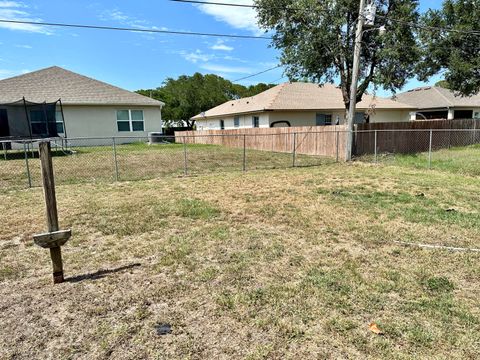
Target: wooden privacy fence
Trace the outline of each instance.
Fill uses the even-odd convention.
[[[459,146],[463,146],[480,143],[480,119],[459,119],[457,120],[439,120],[417,121],[394,123],[379,123],[357,124],[354,134],[354,154],[358,155],[371,154],[375,153],[375,145],[377,153],[413,153],[429,151],[431,145],[432,150]]]
[[[208,130],[175,132],[175,141],[180,143],[221,145],[226,147],[239,148],[277,152],[294,152],[300,154],[319,156],[334,157],[340,160],[345,159],[346,137],[346,127],[343,125],[336,125],[332,126],[318,126],[271,128],[256,128],[224,130]]]

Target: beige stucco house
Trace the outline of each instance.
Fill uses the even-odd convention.
[[[329,84],[321,86],[317,84],[298,82],[288,82],[276,86],[257,95],[252,97],[229,101],[205,112],[197,115],[192,118],[196,123],[197,130],[248,128],[257,127],[264,128],[282,126],[316,126],[345,124],[345,110],[341,90],[336,86]],[[394,100],[365,94],[362,101],[357,104],[357,113],[355,117],[355,123],[374,122],[404,122],[409,120],[413,107]]]
[[[450,120],[459,119],[471,119],[473,118],[480,119],[480,94],[475,95],[468,97],[464,97],[457,95],[451,90],[440,87],[432,86],[427,86],[413,89],[396,95],[396,99],[401,102],[408,104],[415,107],[416,111],[411,113],[411,120],[438,119],[446,119]]]
[[[161,110],[164,103],[67,70],[59,67],[55,66],[22,75],[6,79],[0,81],[0,104],[4,104],[12,103],[24,98],[29,101],[38,103],[61,101],[62,106],[57,106],[56,117],[58,134],[69,138],[90,137],[98,138],[120,136],[134,137],[145,136],[150,132],[162,132]],[[4,122],[14,121],[13,115],[8,118],[7,107],[3,109],[0,105],[0,111]],[[33,130],[43,128],[37,124],[33,124],[35,117],[33,113],[28,115],[31,121]]]

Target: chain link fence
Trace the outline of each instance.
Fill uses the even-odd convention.
[[[246,135],[156,136],[152,144],[147,137],[132,137],[51,139],[56,184],[62,184],[142,180],[168,176],[182,176],[263,169],[315,166],[344,161],[346,131]],[[354,160],[357,161],[443,170],[475,176],[480,176],[480,130],[451,130],[378,130],[358,131],[354,132]],[[4,140],[0,145],[0,190],[20,189],[41,185],[40,165],[38,155],[38,141],[13,142]]]
[[[354,143],[355,160],[367,162],[407,166],[418,168],[436,169],[475,176],[480,176],[480,129],[432,129],[430,130],[368,130],[355,132]]]
[[[212,135],[197,137],[192,142],[192,137],[155,136],[153,144],[148,137],[81,138],[51,139],[52,153],[56,184],[86,183],[141,180],[169,176],[182,176],[197,175],[230,171],[244,171],[305,166],[314,166],[333,162],[337,160],[331,157],[303,154],[297,151],[301,146],[297,139],[297,134],[282,135],[288,137],[285,141],[285,148],[280,150],[249,148],[254,143],[272,143],[270,137],[280,135],[273,134],[260,136],[238,135],[229,139],[229,146],[216,145]],[[41,186],[41,177],[38,150],[38,140],[34,141],[0,141],[0,190],[6,190]]]

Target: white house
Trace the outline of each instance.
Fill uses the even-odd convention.
[[[282,126],[316,126],[341,124],[345,124],[345,109],[341,89],[331,84],[320,85],[311,83],[295,82],[291,83],[287,82],[276,86],[252,97],[229,101],[195,116],[191,119],[196,121],[197,130],[246,128],[259,127],[264,128]],[[357,104],[357,112],[355,118],[355,123],[374,122],[400,122],[409,121],[410,113],[414,107],[389,99],[365,94],[362,101]]]
[[[440,87],[432,86],[427,86],[414,89],[396,95],[397,100],[415,107],[416,111],[411,113],[411,120],[434,119],[446,119],[450,120],[459,119],[471,119],[473,118],[480,119],[480,94],[475,95],[468,97],[464,97],[457,95],[451,90]]]
[[[150,132],[160,132],[162,128],[161,110],[164,103],[55,66],[0,81],[0,138],[15,137],[15,113],[8,104],[24,99],[35,103],[54,102],[60,99],[62,106],[56,106],[56,117],[58,134],[70,138],[84,137],[145,136]],[[41,137],[46,130],[45,116],[37,116],[40,111],[26,109],[32,137]],[[18,112],[23,110],[18,106]]]

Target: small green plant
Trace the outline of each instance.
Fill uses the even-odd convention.
[[[220,214],[220,210],[205,201],[194,199],[183,199],[178,202],[178,208],[177,215],[188,218],[195,219],[202,219],[204,220],[214,218]]]
[[[442,276],[440,277],[431,277],[423,281],[423,285],[425,289],[431,292],[440,293],[446,293],[451,292],[454,288],[454,284],[447,278]]]

